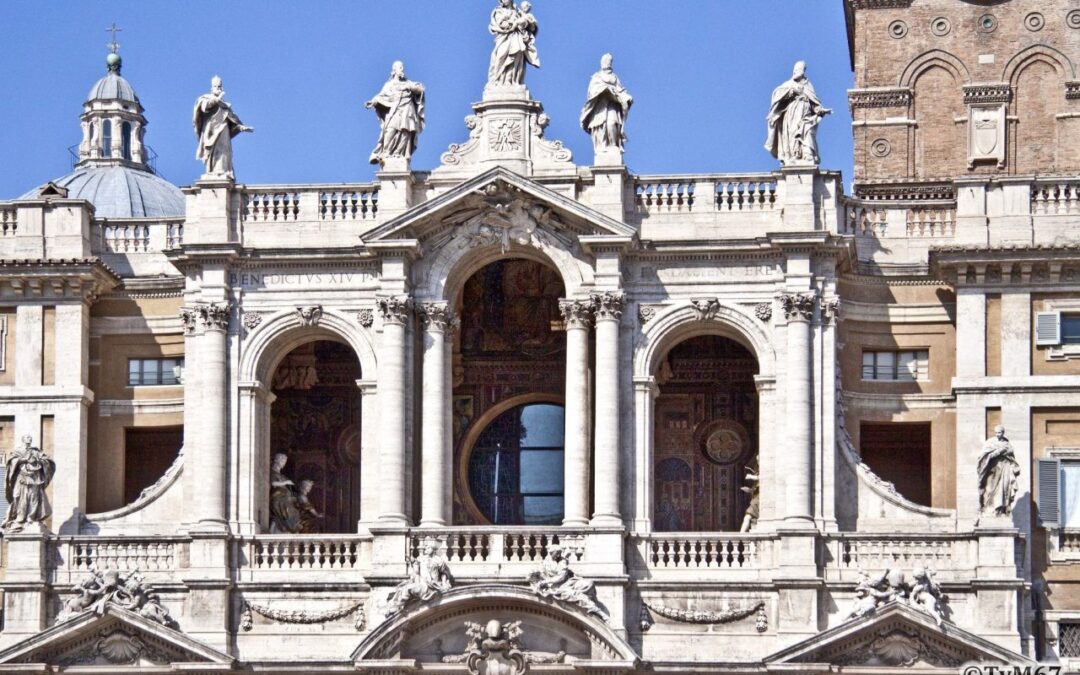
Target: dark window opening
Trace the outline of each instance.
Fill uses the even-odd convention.
[[[128,378],[128,386],[175,385],[180,384],[180,376],[184,362],[182,358],[129,359]]]
[[[183,426],[163,427],[127,428],[125,433],[124,495],[126,505],[136,501],[142,492],[163,476],[175,460],[183,443]]]
[[[860,451],[863,461],[881,478],[894,484],[898,492],[910,501],[927,506],[931,506],[931,423],[871,423],[863,422],[860,426]]]

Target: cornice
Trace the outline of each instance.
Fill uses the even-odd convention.
[[[963,102],[967,105],[985,103],[1007,103],[1011,101],[1012,97],[1012,91],[1011,86],[1007,83],[985,83],[981,84],[964,85],[963,89]]]
[[[908,9],[912,4],[914,0],[847,0],[848,5],[854,10],[901,9]]]
[[[865,108],[908,107],[911,103],[913,94],[911,88],[906,87],[894,88],[886,88],[872,88],[852,89],[848,91],[849,106],[852,110]]]

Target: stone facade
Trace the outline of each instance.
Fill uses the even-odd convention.
[[[385,155],[374,183],[257,186],[213,174],[183,189],[184,213],[104,220],[61,179],[0,206],[0,441],[6,450],[27,434],[56,465],[49,519],[3,536],[0,668],[23,673],[83,665],[110,672],[455,672],[834,671],[839,668],[951,672],[971,661],[1024,664],[1080,656],[1080,538],[1069,526],[1070,463],[1080,459],[1079,365],[1070,316],[1080,314],[1080,182],[1050,175],[1073,168],[1068,142],[1027,143],[1070,135],[1072,64],[1080,52],[1071,3],[1050,1],[846,0],[855,74],[856,195],[846,195],[839,175],[807,162],[760,174],[635,175],[616,152],[598,152],[591,166],[545,135],[547,116],[522,83],[489,82],[462,135],[431,171],[413,171],[407,153]],[[987,514],[980,507],[980,458],[999,424],[1019,470]],[[535,17],[508,2],[491,18],[522,17],[523,44],[535,50]],[[83,168],[109,160],[90,148]],[[508,62],[522,82],[528,59]],[[1001,144],[969,130],[993,127]]]

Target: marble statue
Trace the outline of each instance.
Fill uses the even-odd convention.
[[[215,75],[212,79],[211,92],[200,96],[196,102],[193,114],[193,124],[198,143],[196,157],[206,165],[205,177],[215,177],[234,178],[232,138],[242,132],[252,132],[255,128],[243,125],[230,105],[224,99],[225,94],[221,78]]]
[[[436,543],[431,540],[426,540],[420,556],[410,562],[408,578],[396,586],[388,596],[384,606],[387,617],[400,612],[413,601],[427,602],[452,588],[454,580],[445,558],[437,554]]]
[[[906,596],[902,574],[897,579],[889,570],[885,570],[872,576],[866,572],[859,570],[860,578],[855,587],[856,601],[847,618],[851,619],[869,615],[874,613],[878,607]]]
[[[103,607],[108,602],[135,613],[149,620],[168,626],[174,625],[167,609],[161,604],[158,596],[146,586],[144,578],[137,569],[124,576],[116,570],[92,570],[90,575],[75,585],[75,595],[66,601],[63,609],[56,618],[56,623],[60,623],[87,610]]]
[[[31,436],[27,435],[22,438],[23,447],[15,450],[7,462],[5,497],[9,504],[6,516],[2,526],[3,530],[9,533],[22,531],[28,525],[42,523],[51,515],[52,511],[45,491],[55,475],[56,463],[44,454],[41,449],[33,446]]]
[[[806,62],[800,61],[795,64],[792,78],[775,89],[772,95],[771,105],[767,119],[769,133],[764,147],[785,166],[796,165],[816,165],[820,161],[816,138],[817,127],[823,118],[833,111],[823,106],[806,74]]]
[[[912,585],[909,600],[911,605],[934,618],[938,626],[942,626],[944,622],[942,610],[943,595],[940,586],[933,578],[933,570],[926,568],[916,568],[912,574],[914,581]]]
[[[586,612],[595,615],[604,621],[608,621],[608,615],[599,605],[596,600],[594,582],[577,576],[570,568],[561,545],[553,544],[548,547],[548,556],[541,561],[539,569],[529,574],[528,582],[533,591],[542,597],[549,597],[578,606]]]
[[[746,484],[739,489],[749,495],[750,499],[740,529],[741,532],[749,532],[757,522],[760,512],[760,477],[758,472],[756,466],[747,466],[745,480]]]
[[[1006,516],[1011,513],[1019,487],[1020,467],[1015,457],[1012,447],[1005,435],[1005,428],[999,425],[995,427],[993,436],[986,440],[977,466],[980,498],[980,513],[1001,516]]]
[[[536,19],[531,13],[531,4],[523,1],[519,7],[514,5],[513,0],[499,0],[499,5],[492,12],[489,24],[489,31],[494,37],[494,48],[491,55],[488,77],[488,85],[503,86],[507,85],[524,86],[526,63],[539,68],[540,63],[535,43],[538,26]]]
[[[378,141],[370,156],[371,164],[384,164],[387,158],[395,157],[410,159],[417,146],[418,138],[424,127],[425,93],[423,84],[406,79],[404,64],[400,61],[395,61],[392,66],[390,77],[375,96],[364,104],[365,108],[374,110],[380,119],[380,133]]]
[[[283,453],[277,453],[272,457],[270,477],[270,533],[301,533],[310,534],[322,531],[321,522],[324,517],[311,503],[309,495],[314,486],[314,482],[310,480],[302,480],[298,486],[282,473],[289,457]]]
[[[623,150],[626,139],[624,128],[633,99],[612,69],[613,57],[608,53],[601,56],[600,69],[591,78],[589,83],[586,102],[580,116],[580,122],[584,130],[591,135],[594,148],[597,152],[609,149]]]

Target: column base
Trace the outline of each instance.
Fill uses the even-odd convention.
[[[787,516],[782,520],[782,524],[779,529],[792,530],[814,530],[818,529],[815,520],[810,516]]]
[[[579,519],[575,518],[573,519],[564,519],[562,526],[565,527],[586,527],[589,525],[589,521],[586,519]]]
[[[429,527],[446,527],[448,524],[445,519],[422,519],[417,526],[422,528]]]
[[[595,514],[589,524],[593,526],[614,527],[621,527],[624,525],[623,520],[618,514]]]
[[[408,517],[404,514],[398,513],[392,513],[390,514],[383,514],[379,516],[375,524],[376,526],[403,527],[409,527],[410,525]]]
[[[190,528],[189,532],[195,534],[229,534],[229,527],[227,522],[223,520],[218,520],[201,520],[195,524]]]

